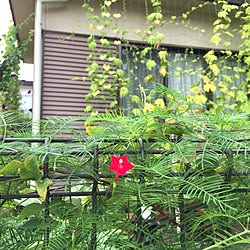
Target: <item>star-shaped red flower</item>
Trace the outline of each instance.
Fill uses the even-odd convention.
[[[128,159],[127,155],[124,155],[119,157],[113,156],[111,156],[112,163],[111,164],[108,169],[116,172],[115,177],[115,183],[120,175],[124,176],[127,172],[128,171],[134,167],[128,160]]]

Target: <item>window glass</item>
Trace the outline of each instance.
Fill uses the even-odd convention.
[[[141,90],[141,86],[147,95],[154,87],[154,83],[158,82],[159,83],[163,83],[163,77],[159,75],[160,65],[160,61],[158,57],[158,50],[153,50],[145,51],[145,49],[141,47],[124,47],[122,50],[123,69],[127,78],[129,79],[129,92],[130,96],[135,95],[141,97],[142,95]],[[122,98],[121,103],[125,111],[129,112],[138,105],[135,103],[131,102],[130,98],[126,96],[126,97]],[[151,69],[153,70],[148,70],[146,64],[149,60],[153,60],[157,64]]]
[[[204,73],[204,60],[202,54],[198,53],[174,50],[168,50],[168,74],[169,72],[168,81],[168,87],[174,89],[183,94],[187,95],[191,95],[190,89],[192,85],[196,84],[200,87],[202,83],[201,78]]]
[[[160,66],[160,60],[158,54],[158,50],[154,49],[151,49],[145,53],[145,48],[136,46],[134,47],[122,47],[122,53],[123,69],[125,72],[126,76],[129,80],[129,91],[130,95],[135,95],[141,97],[140,86],[144,89],[147,95],[151,89],[152,90],[154,83],[161,83],[176,90],[181,93],[187,95],[191,95],[190,89],[192,85],[196,84],[200,87],[202,83],[201,78],[204,73],[204,61],[202,53],[198,51],[190,51],[179,49],[168,49],[167,52],[168,67],[167,71],[168,71],[167,77],[164,77],[159,74]],[[131,101],[129,97],[125,97],[120,101],[125,111],[131,111],[137,105]],[[146,68],[146,63],[149,58],[156,62],[156,66],[150,71]],[[150,77],[150,80],[146,79]]]
[[[185,95],[192,95],[190,89],[195,85],[201,88],[203,87],[203,82],[202,78],[206,74],[205,69],[209,66],[207,66],[203,57],[206,51],[198,50],[190,50],[184,49],[166,48],[167,54],[167,75],[164,77],[159,74],[160,68],[160,60],[158,54],[159,50],[146,48],[137,45],[133,47],[122,47],[122,53],[123,69],[129,81],[129,96],[122,98],[121,103],[126,113],[131,111],[133,108],[138,107],[138,103],[131,101],[130,96],[138,96],[142,101],[143,99],[142,87],[146,95],[153,89],[155,83],[161,83],[168,87],[176,90]],[[242,72],[243,64],[232,57],[226,59],[221,56],[221,60],[217,62],[219,69],[219,74],[215,80],[216,89],[215,93],[205,93],[208,99],[213,100],[217,102],[221,102],[220,95],[224,95],[228,89],[232,92],[228,92],[228,99],[225,103],[232,103],[236,97],[236,93],[237,89],[244,81],[246,74]],[[153,60],[155,65],[152,70],[148,70],[146,65],[149,60]]]

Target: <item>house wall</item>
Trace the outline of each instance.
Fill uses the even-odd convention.
[[[74,116],[83,115],[87,105],[92,104],[94,109],[103,112],[108,108],[110,103],[117,96],[109,97],[106,94],[106,100],[98,97],[90,101],[84,100],[90,89],[90,81],[88,77],[87,67],[93,62],[87,59],[91,51],[88,46],[87,39],[90,33],[89,27],[90,21],[88,20],[87,13],[81,8],[83,0],[69,0],[68,3],[49,3],[43,5],[43,74],[42,97],[42,118],[45,119],[55,116]],[[160,30],[165,34],[164,45],[179,47],[214,48],[209,42],[212,29],[212,24],[216,17],[215,14],[214,6],[206,7],[196,12],[192,17],[189,27],[184,26],[180,20],[181,14],[191,8],[193,4],[198,2],[198,0],[186,0],[184,6],[182,1],[165,0],[162,8],[167,23]],[[141,38],[134,33],[135,29],[145,30],[147,26],[145,15],[145,0],[127,0],[125,6],[121,4],[124,1],[120,1],[112,7],[112,13],[123,12],[123,16],[112,24],[117,26],[120,30],[128,29],[127,40],[141,42]],[[111,47],[106,49],[102,47],[97,39],[96,61],[101,65],[111,63],[106,60],[100,60],[99,55],[109,51],[118,57],[118,47],[111,42]],[[107,35],[111,41],[115,39],[122,39],[121,34],[115,36],[110,30]],[[168,19],[173,15],[177,16],[177,23],[171,24]],[[74,127],[83,129],[83,122],[74,123]],[[237,49],[237,41],[232,41],[233,49]],[[98,1],[90,1],[98,9]],[[97,11],[95,14],[100,15]],[[97,31],[96,35],[100,35]],[[148,9],[149,13],[152,11]]]
[[[90,53],[87,42],[88,35],[72,35],[69,33],[59,32],[43,31],[43,70],[42,93],[42,118],[45,119],[52,117],[78,116],[82,116],[87,105],[92,105],[95,111],[103,112],[109,107],[109,103],[116,97],[109,97],[106,92],[101,93],[107,98],[105,99],[98,97],[88,101],[85,100],[86,95],[90,92],[90,80],[88,77],[87,69],[93,61],[87,59]],[[102,48],[97,39],[97,48],[99,48],[96,57],[97,62],[101,65],[105,63],[109,64],[111,63],[104,60],[100,61],[99,57],[100,53],[112,52],[115,56],[117,53],[117,48],[113,45],[108,49]],[[74,123],[74,126],[83,128],[83,122]]]
[[[181,1],[165,0],[162,6],[162,10],[166,24],[158,30],[165,34],[165,38],[163,42],[167,45],[171,45],[181,47],[214,48],[215,46],[210,43],[213,22],[216,18],[216,11],[214,5],[210,5],[197,10],[193,13],[188,27],[182,24],[181,23],[181,17],[183,12],[190,10],[192,6],[205,1],[193,0],[185,0],[185,4]],[[87,12],[82,9],[82,0],[69,0],[69,3],[53,3],[44,4],[44,8],[43,25],[44,29],[49,30],[60,31],[72,33],[89,34],[89,25],[90,23]],[[128,40],[141,41],[141,37],[135,34],[134,30],[139,29],[144,31],[147,27],[145,12],[151,13],[152,11],[151,7],[146,8],[145,4],[145,0],[126,0],[125,5],[122,0],[112,5],[112,13],[121,13],[122,17],[114,20],[113,26],[116,22],[117,27],[121,30],[128,30],[126,37]],[[239,36],[237,36],[232,40],[232,49],[237,49],[239,41]],[[91,1],[91,5],[97,10],[99,8],[99,1]],[[121,35],[116,35],[110,31],[106,34],[112,37],[116,36],[121,39]],[[175,23],[170,23],[170,17],[174,15],[177,17]],[[232,29],[236,28],[240,25],[237,23],[232,23]],[[96,10],[95,14],[100,16],[100,13]],[[149,7],[151,1],[147,1]]]

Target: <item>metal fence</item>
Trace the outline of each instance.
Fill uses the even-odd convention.
[[[115,142],[122,142],[122,140],[102,140],[95,145],[91,151],[93,161],[91,162],[92,174],[84,173],[62,173],[57,174],[50,170],[49,161],[49,155],[45,156],[42,170],[43,174],[43,178],[48,178],[54,181],[59,181],[63,185],[63,180],[67,179],[73,181],[75,177],[89,181],[90,189],[92,191],[74,191],[68,190],[64,187],[58,190],[52,186],[48,188],[46,199],[44,203],[45,209],[44,218],[49,226],[50,214],[50,203],[52,198],[67,197],[74,197],[91,196],[92,208],[93,213],[97,213],[98,201],[98,196],[111,196],[113,192],[109,189],[105,190],[99,190],[99,181],[104,178],[113,178],[115,174],[105,174],[100,171],[99,164],[99,159],[100,155],[108,155],[122,152],[98,147],[101,143],[111,144]],[[15,143],[19,142],[31,144],[36,144],[34,147],[41,145],[50,145],[54,143],[78,143],[80,139],[64,138],[15,138],[5,138],[2,143]],[[168,155],[175,153],[170,150],[145,149],[145,145],[148,143],[152,143],[154,141],[144,141],[142,138],[134,141],[138,146],[138,150],[130,150],[126,151],[126,154],[131,155],[140,155],[141,159],[145,159],[145,155],[157,155],[161,154]],[[17,194],[4,193],[0,194],[1,206],[8,200],[26,198],[39,198],[38,192],[34,192],[25,194],[15,193]],[[179,218],[180,222],[185,219],[185,210],[184,193],[180,193],[177,191],[172,190],[172,194],[178,194],[180,202],[178,208],[180,213]],[[92,225],[92,232],[90,245],[90,249],[96,249],[97,239],[97,226],[94,222]],[[0,178],[0,182],[13,181],[18,179],[20,175],[2,175]],[[12,155],[14,158],[18,153],[18,151],[12,150],[1,150],[0,155],[2,157]],[[50,229],[48,225],[44,232],[44,246],[48,246],[49,240]],[[230,170],[225,173],[220,174],[224,176],[225,182],[229,182],[234,173]],[[250,189],[245,188],[231,190],[232,192],[239,193],[245,193],[250,192]],[[174,172],[169,174],[170,177],[183,176],[184,179],[189,177],[183,173],[178,173]],[[217,153],[223,153],[230,157],[235,153],[234,150],[229,150]],[[142,221],[141,214],[138,213],[136,222],[139,228]],[[250,150],[243,149],[241,150],[237,150],[237,154],[249,154]],[[185,232],[185,223],[180,223],[180,230]],[[185,242],[185,234],[180,234],[180,242]],[[140,243],[144,240],[142,236],[139,232],[137,238]],[[79,155],[83,153],[83,151],[78,152],[74,151],[73,153]],[[88,143],[88,140],[84,139],[80,143]],[[247,175],[250,173],[242,173],[242,175]],[[181,248],[185,249],[184,244]],[[190,167],[187,165],[187,169]]]

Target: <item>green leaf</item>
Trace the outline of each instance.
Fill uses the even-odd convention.
[[[162,33],[157,33],[156,36],[157,41],[162,41],[164,38],[166,36]]]
[[[187,19],[187,14],[183,13],[182,15],[183,19]]]
[[[218,17],[221,18],[226,18],[228,14],[226,11],[221,11],[219,12],[218,13]]]
[[[5,166],[5,167],[0,170],[0,174],[6,174],[10,172],[12,172],[16,170],[21,169],[24,165],[24,163],[20,161],[16,160],[14,160],[12,161]]]
[[[88,45],[88,46],[93,52],[95,50],[96,46],[96,42],[95,41],[91,41]]]
[[[209,66],[210,70],[212,71],[215,76],[217,76],[219,73],[219,69],[217,65],[215,64],[213,64]]]
[[[108,0],[103,3],[108,7],[110,7],[110,6],[112,3],[113,2]]]
[[[236,101],[244,102],[247,101],[248,98],[247,95],[246,91],[241,90],[237,92],[236,95]]]
[[[131,102],[133,103],[140,104],[141,102],[141,101],[140,97],[139,97],[135,95],[134,94],[131,98]]]
[[[87,105],[84,111],[85,112],[87,113],[92,111],[93,110],[93,106],[91,105]]]
[[[156,39],[154,35],[153,37],[152,35],[148,37],[148,42],[150,45],[154,45],[156,43]]]
[[[160,13],[156,13],[156,16],[155,14],[156,19],[162,19],[163,17],[164,16]]]
[[[112,108],[116,107],[117,103],[117,100],[113,100],[110,104],[110,108]]]
[[[126,96],[129,92],[128,88],[126,87],[121,87],[120,92],[120,97],[122,97]]]
[[[124,77],[124,71],[121,69],[117,69],[116,72],[117,76],[120,77]]]
[[[92,94],[92,96],[94,92],[98,91],[98,87],[97,83],[92,83],[90,87],[90,89]]]
[[[51,180],[47,178],[44,179],[36,181],[36,186],[37,192],[42,199],[44,201],[45,201],[47,193],[47,188],[53,183],[52,180]]]
[[[100,41],[103,47],[108,48],[109,48],[110,44],[110,42],[106,39],[102,38],[101,40],[100,38]]]
[[[41,204],[37,203],[34,203],[27,205],[22,211],[20,215],[20,219],[24,219],[30,217],[34,215],[39,215],[42,210],[43,210],[44,206]]]
[[[211,43],[217,45],[219,44],[221,40],[220,33],[217,33],[213,35],[210,40]]]
[[[147,20],[150,22],[153,22],[156,17],[156,13],[152,13],[147,16]]]
[[[95,62],[93,62],[90,67],[90,69],[94,71],[95,72],[99,70],[99,65]]]
[[[168,62],[167,61],[167,53],[164,49],[164,51],[159,51],[158,54],[159,57],[161,62],[164,63]]]
[[[122,60],[118,58],[114,58],[114,63],[116,67],[120,67],[122,64]]]
[[[141,34],[141,30],[137,29],[135,30],[135,34],[140,35]]]
[[[34,156],[30,156],[25,160],[24,165],[21,169],[20,167],[20,178],[26,180],[37,180],[41,179],[42,176],[39,169],[39,163],[36,157]]]
[[[110,67],[111,69],[110,65],[106,64],[103,65],[103,70],[106,71],[110,71]]]
[[[107,28],[111,26],[111,21],[110,20],[106,20],[105,23],[105,27]]]
[[[153,60],[149,59],[146,64],[147,69],[151,71],[156,65],[156,62]]]

